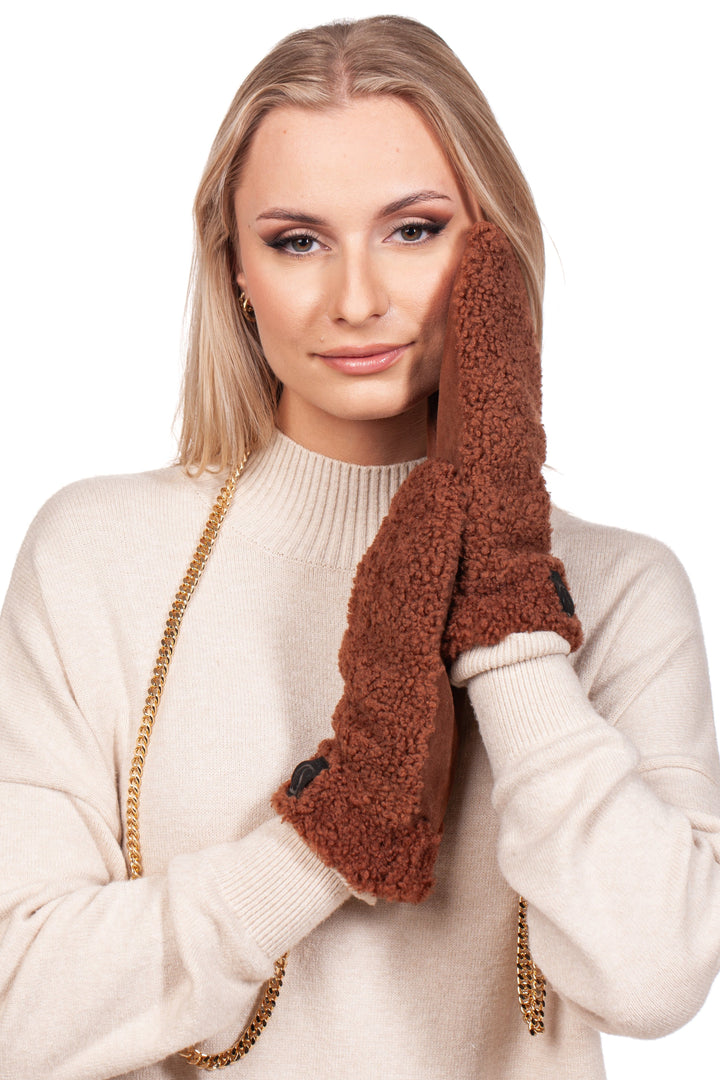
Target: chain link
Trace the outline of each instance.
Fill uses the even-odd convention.
[[[184,614],[212,550],[232,500],[240,476],[249,457],[248,453],[229,477],[219,493],[189,566],[171,606],[146,698],[130,769],[126,810],[126,839],[131,880],[139,878],[143,872],[139,828],[139,803],[145,760],[159,705]],[[204,1054],[195,1045],[179,1051],[180,1056],[191,1064],[208,1071],[223,1068],[237,1061],[249,1051],[262,1033],[274,1009],[286,969],[287,953],[274,964],[274,975],[268,983],[255,1016],[231,1047],[216,1054]]]
[[[527,903],[523,897],[518,897],[517,979],[518,997],[522,1013],[531,1035],[542,1034],[544,1030],[544,1013],[546,994],[546,984],[543,974],[533,961],[529,946],[529,938],[527,922]]]
[[[196,1045],[179,1051],[179,1055],[196,1067],[208,1071],[220,1069],[234,1063],[247,1054],[260,1036],[270,1017],[275,1006],[285,972],[287,953],[275,962],[275,974],[268,984],[262,1001],[254,1018],[232,1046],[225,1050],[215,1054],[203,1054]]]

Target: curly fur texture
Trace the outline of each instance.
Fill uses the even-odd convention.
[[[359,565],[349,605],[348,625],[338,657],[346,688],[332,719],[336,737],[321,743],[316,752],[330,763],[297,798],[287,795],[287,783],[274,795],[273,806],[328,864],[338,869],[352,888],[390,900],[420,901],[429,893],[450,785],[455,742],[453,697],[439,650],[459,557],[462,514],[451,466],[430,460],[416,467],[398,492],[374,542]]]
[[[575,650],[583,638],[579,621],[565,611],[551,576],[554,571],[565,582],[563,563],[551,555],[550,502],[542,475],[546,445],[541,419],[541,369],[526,290],[518,262],[507,238],[494,224],[480,221],[470,233],[451,301],[439,392],[435,456],[454,464],[461,482],[466,513],[460,566],[442,649],[449,663],[473,645],[495,645],[511,633],[551,629],[566,638]]]
[[[273,805],[327,864],[339,870],[353,889],[390,900],[419,902],[429,894],[450,786],[455,743],[453,700],[444,662],[475,645],[497,643],[511,632],[554,629],[577,647],[581,634],[579,622],[565,611],[550,573],[564,574],[562,564],[550,555],[549,501],[541,473],[546,445],[540,417],[540,359],[534,340],[526,292],[517,261],[507,240],[496,227],[484,222],[472,229],[453,293],[440,384],[436,430],[429,460],[414,470],[398,492],[372,546],[359,565],[349,605],[348,625],[338,659],[346,688],[333,717],[334,737],[321,743],[316,753],[329,763],[297,796],[289,796],[287,783],[273,796]]]

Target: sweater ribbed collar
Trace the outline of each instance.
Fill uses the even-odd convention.
[[[269,446],[252,454],[241,476],[225,526],[241,532],[246,538],[276,555],[344,570],[353,569],[373,539],[396,491],[418,462],[414,461],[384,466],[362,466],[329,458],[308,450],[277,430]],[[208,484],[205,473],[202,488]]]

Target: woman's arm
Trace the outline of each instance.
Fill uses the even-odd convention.
[[[126,782],[116,763],[122,753],[105,730],[83,712],[79,689],[64,663],[63,623],[78,616],[76,595],[53,585],[53,575],[64,574],[62,545],[50,563],[30,537],[21,554],[0,621],[0,1041],[0,1076],[44,1075],[57,1080],[101,1080],[158,1061],[182,1047],[229,1028],[241,1032],[252,1015],[260,985],[273,973],[273,960],[298,941],[348,897],[344,883],[309,851],[290,827],[273,818],[242,839],[170,859],[166,871],[129,882],[122,847],[123,826],[120,805]]]
[[[688,1021],[701,1006],[720,965],[720,777],[702,637],[692,592],[681,567],[662,545],[615,530],[579,530],[562,554],[577,599],[586,637],[573,671],[564,640],[546,635],[518,635],[497,647],[467,652],[454,667],[455,680],[467,684],[494,773],[493,799],[500,819],[499,863],[508,882],[529,901],[530,948],[552,989],[579,1008],[592,1025],[606,1031],[643,1037],[662,1036]]]

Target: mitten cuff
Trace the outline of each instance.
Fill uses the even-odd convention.
[[[368,902],[371,895],[386,900],[418,903],[427,897],[434,883],[433,870],[442,830],[431,827],[427,821],[398,804],[392,781],[386,789],[369,794],[358,787],[358,775],[346,775],[341,766],[322,771],[299,797],[289,796],[286,783],[273,796],[272,805],[287,827],[292,826],[307,845],[328,867],[332,867],[353,895]]]
[[[462,654],[452,666],[450,673],[451,683],[457,687],[465,687],[471,678],[482,673],[534,658],[556,654],[568,655],[571,650],[570,643],[563,637],[553,631],[539,631],[530,633],[517,633],[511,634],[496,646],[477,646]]]

